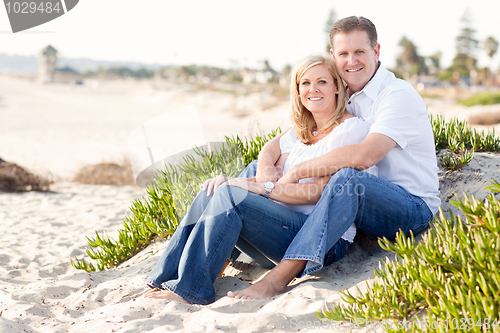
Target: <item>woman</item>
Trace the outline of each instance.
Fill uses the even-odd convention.
[[[280,262],[287,248],[312,210],[329,178],[305,179],[295,184],[267,183],[256,182],[254,178],[243,179],[239,178],[228,179],[222,175],[203,183],[201,189],[146,282],[152,289],[144,297],[176,300],[184,303],[209,304],[216,300],[213,284],[219,273],[224,267],[227,259],[235,246],[266,267]],[[294,165],[322,155],[333,149],[346,145],[359,143],[368,133],[368,124],[346,112],[346,91],[332,61],[322,56],[310,56],[302,61],[292,72],[291,94],[292,106],[291,119],[294,127],[280,138],[281,155],[276,164],[283,167],[284,173]],[[353,224],[330,251],[329,263],[340,259],[355,236],[356,229]]]

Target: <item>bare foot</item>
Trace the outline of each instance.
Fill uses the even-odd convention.
[[[283,288],[279,287],[268,281],[264,279],[256,282],[249,287],[240,291],[229,291],[227,294],[228,297],[238,299],[244,299],[255,300],[269,298],[280,294],[286,292],[286,286]]]
[[[160,299],[166,299],[175,301],[186,304],[191,304],[175,294],[168,290],[162,290],[155,288],[145,293],[144,296],[145,298]]]
[[[234,292],[230,291],[228,292],[227,296],[231,298],[242,299],[262,299],[272,297],[286,292],[288,283],[303,270],[307,261],[303,260],[283,260],[266,275],[261,280],[256,282],[249,287],[243,290]]]
[[[157,288],[154,288],[150,289],[143,294],[143,297],[148,298],[150,294],[160,291],[161,291],[161,290]]]

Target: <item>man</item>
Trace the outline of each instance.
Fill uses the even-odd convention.
[[[349,97],[347,111],[362,118],[370,124],[370,133],[361,143],[340,148],[320,157],[292,168],[279,182],[297,182],[300,178],[332,176],[314,210],[290,245],[281,262],[262,279],[245,290],[227,293],[230,297],[248,299],[272,297],[285,291],[288,284],[295,276],[309,274],[331,263],[328,251],[353,222],[370,238],[385,237],[393,240],[400,229],[407,235],[411,231],[417,233],[427,228],[440,204],[436,160],[432,129],[429,121],[425,104],[416,91],[405,81],[398,79],[379,62],[380,46],[377,42],[377,32],[372,22],[366,18],[352,16],[337,21],[332,28],[330,35],[331,53],[340,75],[347,85]],[[257,179],[263,181],[276,181],[278,173],[272,165],[279,154],[279,140],[275,139],[264,147],[259,157]],[[376,164],[378,168],[378,178],[362,171]]]

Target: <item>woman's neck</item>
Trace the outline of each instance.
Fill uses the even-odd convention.
[[[313,117],[315,121],[316,125],[316,131],[320,131],[326,126],[328,121],[328,117],[320,117],[316,116],[318,117]]]
[[[316,125],[315,131],[320,132],[324,127],[328,125],[328,122],[329,118],[327,117],[314,117],[314,118]],[[346,111],[342,117],[337,121],[337,125],[338,125],[345,121],[346,119],[354,117],[353,115]],[[336,126],[332,127],[335,128]],[[326,134],[328,133],[323,133]]]

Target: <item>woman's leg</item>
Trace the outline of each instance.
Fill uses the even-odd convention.
[[[184,249],[175,265],[177,269],[177,277],[161,283],[160,287],[169,290],[187,302],[199,304],[209,304],[215,300],[215,292],[213,284],[227,258],[240,236],[251,245],[260,250],[263,255],[278,262],[307,216],[292,211],[270,200],[237,187],[221,186],[216,191],[198,222],[192,229],[184,245]]]
[[[205,191],[200,191],[193,201],[187,213],[179,225],[171,239],[169,240],[165,249],[160,258],[150,273],[146,281],[147,285],[153,288],[162,289],[161,284],[166,281],[178,278],[178,270],[180,259],[186,243],[195,225],[208,205],[212,196],[207,196]]]

